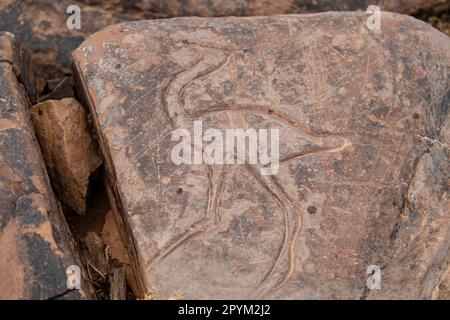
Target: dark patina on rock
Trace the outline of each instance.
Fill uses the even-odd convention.
[[[367,15],[363,13],[325,13],[321,14],[242,18],[184,18],[126,23],[109,27],[89,38],[73,55],[79,86],[91,110],[107,170],[115,214],[121,219],[128,248],[134,255],[135,268],[142,277],[142,288],[157,298],[166,298],[176,294],[189,298],[285,298],[289,299],[310,298],[429,298],[435,293],[447,264],[450,244],[449,179],[449,87],[450,39],[421,21],[400,14],[382,13],[381,32],[372,32],[366,28]],[[216,128],[222,132],[229,128],[255,129],[276,128],[280,129],[280,167],[277,175],[263,176],[258,165],[175,165],[171,159],[171,151],[178,142],[170,139],[174,129],[183,128],[192,132],[193,122],[202,119],[203,129]],[[382,290],[367,289],[368,268],[374,265],[382,270]]]
[[[8,33],[0,33],[0,299],[47,299],[61,294],[67,291],[66,268],[72,265],[80,265],[64,218],[55,199],[28,113],[30,102],[26,92],[32,92],[33,82],[24,82],[23,79],[31,79],[24,61],[25,53],[21,52],[14,37]],[[83,290],[67,293],[64,298],[76,299],[90,296],[88,286],[83,284]]]
[[[206,17],[215,16],[245,16],[270,15],[292,13],[307,13],[331,11],[355,11],[360,10],[364,11],[371,5],[375,5],[379,6],[381,10],[412,14],[422,10],[438,9],[442,10],[449,7],[448,0],[338,0],[279,0],[275,1],[271,0],[164,0],[112,0],[108,1],[98,0],[79,0],[82,2],[90,5],[101,6],[108,10],[112,9],[121,12],[137,12],[148,13],[155,17],[200,16]]]
[[[78,47],[88,36],[106,26],[130,19],[122,15],[83,5],[75,1],[21,0],[0,1],[0,31],[7,31],[13,33],[21,43],[25,44],[32,52],[33,57],[36,62],[37,72],[40,82],[36,83],[40,92],[45,84],[43,79],[62,79],[66,73],[70,73],[70,58],[72,51]],[[78,5],[80,9],[81,29],[69,29],[66,24],[70,15],[65,12],[70,5]]]
[[[13,72],[17,79],[24,88],[25,95],[32,104],[36,101],[35,79],[34,70],[34,65],[28,53],[16,39],[13,34],[6,32],[0,32],[2,39],[0,50],[0,61],[5,64],[11,64]]]

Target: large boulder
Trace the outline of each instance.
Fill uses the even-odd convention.
[[[30,101],[26,88],[30,88],[32,82],[24,82],[23,79],[32,79],[25,72],[27,63],[26,56],[12,35],[8,33],[0,33],[0,299],[46,299],[54,297],[75,299],[90,297],[90,286],[84,282],[82,290],[68,291],[66,269],[72,265],[81,266],[64,217],[54,196],[28,113]]]
[[[440,282],[448,262],[450,240],[449,163],[449,89],[450,39],[426,24],[408,16],[386,13],[381,15],[381,30],[369,30],[365,13],[325,13],[321,14],[242,18],[183,18],[125,23],[109,27],[90,37],[73,55],[79,89],[91,111],[105,162],[114,211],[124,230],[124,238],[142,282],[142,287],[158,299],[176,294],[195,299],[276,298],[350,298],[431,298]],[[270,137],[260,136],[258,143],[262,156],[270,149],[272,157],[270,163],[237,157],[230,147],[225,164],[221,164],[221,140],[228,145],[227,129],[260,129]],[[279,157],[274,156],[276,149],[276,129],[279,135]],[[381,291],[376,288],[381,273]]]

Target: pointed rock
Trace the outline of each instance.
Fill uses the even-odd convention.
[[[86,208],[86,200],[90,177],[93,172],[98,169],[102,162],[97,151],[97,145],[91,137],[89,132],[87,115],[82,106],[73,97],[61,100],[47,100],[32,107],[30,112],[38,140],[41,146],[49,174],[62,201],[69,206],[77,213],[81,215],[85,214]]]

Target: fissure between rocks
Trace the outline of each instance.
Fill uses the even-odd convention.
[[[56,197],[60,200],[62,209],[76,245],[82,264],[89,281],[94,289],[94,298],[102,300],[133,300],[143,295],[136,283],[137,279],[129,252],[123,241],[117,220],[113,213],[107,191],[104,165],[102,165],[90,175],[86,203],[86,211],[84,215],[79,215],[61,199],[59,190],[55,187],[55,181],[51,181]],[[63,298],[69,291],[50,298],[54,300]],[[64,96],[66,93],[57,92],[54,94]],[[91,136],[95,137],[94,133],[91,127]],[[73,94],[77,95],[76,89]],[[86,113],[90,111],[86,108]]]

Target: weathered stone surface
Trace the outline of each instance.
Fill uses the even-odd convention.
[[[444,273],[442,279],[440,283],[435,289],[433,297],[434,299],[445,300],[450,300],[450,270],[448,267],[446,273]]]
[[[24,89],[25,96],[32,102],[36,101],[35,78],[33,68],[34,66],[25,48],[15,39],[14,35],[6,32],[0,32],[2,42],[0,44],[0,62],[10,64],[13,68],[13,72],[20,84]]]
[[[110,280],[110,300],[126,300],[126,278],[125,269],[122,267],[116,267],[118,268],[114,268],[114,270]]]
[[[76,73],[93,117],[107,169],[115,213],[128,231],[127,243],[146,288],[157,298],[166,298],[176,293],[188,298],[430,298],[440,280],[448,259],[450,239],[449,184],[449,87],[450,39],[423,22],[401,15],[383,12],[381,33],[368,31],[365,13],[325,13],[315,15],[217,19],[187,18],[127,23],[107,28],[88,39],[74,54]],[[193,122],[202,119],[203,129],[254,128],[278,128],[280,132],[280,168],[275,176],[262,176],[258,165],[174,165],[170,154],[178,141],[171,141],[171,132],[178,127],[193,131]],[[366,290],[367,269],[371,264],[382,268],[382,290]]]
[[[63,79],[66,73],[70,73],[71,54],[86,37],[104,27],[128,19],[126,16],[83,5],[74,1],[22,0],[0,1],[0,31],[8,31],[14,34],[18,40],[32,50],[37,69],[37,74],[39,78],[38,91],[42,91],[45,84],[45,79]],[[81,29],[70,30],[65,24],[69,16],[66,11],[70,4],[80,5],[81,11]]]
[[[102,28],[115,23],[134,20],[181,16],[222,16],[235,15],[239,16],[268,15],[292,13],[304,13],[347,10],[366,10],[369,5],[378,4],[384,10],[412,14],[422,10],[437,9],[442,10],[449,7],[449,2],[445,0],[382,0],[378,1],[368,0],[347,0],[343,1],[327,0],[279,0],[275,1],[267,0],[188,0],[113,0],[109,1],[93,0],[70,1],[66,0],[55,1],[43,0],[5,0],[0,2],[0,30],[14,33],[18,39],[33,51],[33,57],[36,62],[38,80],[37,85],[37,90],[40,95],[45,89],[46,81],[56,79],[60,80],[70,73],[70,56],[72,52],[86,37]],[[69,16],[66,11],[69,5],[78,5],[81,9],[81,30],[69,30],[65,24]]]
[[[89,232],[81,241],[83,245],[83,248],[87,251],[84,255],[87,257],[86,261],[89,265],[93,266],[98,274],[97,275],[104,277],[108,274],[110,268],[105,251],[105,245],[100,237],[94,232]]]
[[[97,147],[89,132],[87,115],[82,106],[73,97],[61,100],[48,100],[31,107],[30,113],[39,142],[41,146],[48,171],[61,200],[79,214],[85,214],[86,208],[86,200],[90,177],[93,172],[98,169],[102,161],[97,151]]]
[[[24,55],[8,49],[16,46],[13,35],[0,33],[0,230],[0,299],[45,299],[66,292],[66,267],[75,264],[80,265],[63,216],[54,197],[28,113],[29,102],[23,85],[19,81],[16,70],[27,70],[16,58]],[[90,296],[86,284],[81,291],[74,291],[63,297],[72,299]],[[28,78],[27,74],[19,73],[22,79]]]
[[[308,13],[328,11],[352,11],[361,10],[365,11],[369,5],[378,5],[384,11],[389,11],[412,14],[422,10],[427,10],[441,8],[448,8],[449,4],[447,0],[410,0],[406,1],[400,0],[306,0],[225,0],[137,0],[133,1],[123,0],[101,1],[103,0],[81,0],[81,2],[102,7],[108,10],[114,9],[119,12],[148,12],[157,17],[198,16],[243,16],[266,15],[293,13]]]
[[[119,229],[115,220],[115,217],[110,210],[105,217],[105,222],[101,232],[101,237],[108,248],[109,259],[115,262],[116,265],[125,267],[126,276],[127,282],[134,294],[139,295],[139,289],[136,277],[133,270],[128,253],[122,241],[119,233]]]

